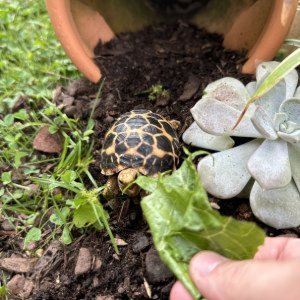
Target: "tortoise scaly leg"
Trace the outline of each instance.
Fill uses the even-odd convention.
[[[107,182],[103,191],[103,195],[105,199],[109,201],[110,200],[115,199],[116,197],[119,193],[119,189],[117,176],[111,176],[107,181]]]

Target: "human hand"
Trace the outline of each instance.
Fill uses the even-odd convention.
[[[280,237],[274,238],[266,238],[264,244],[260,246],[253,260],[233,261],[225,258],[213,252],[207,251],[203,251],[197,254],[192,258],[189,268],[190,275],[196,286],[204,297],[209,300],[258,300],[262,299],[267,300],[296,300],[300,299],[300,239]],[[171,291],[170,300],[192,300],[192,298],[181,283],[178,281],[174,285]]]

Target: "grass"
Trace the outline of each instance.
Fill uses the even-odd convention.
[[[0,102],[11,103],[21,94],[25,94],[30,97],[37,98],[45,97],[50,98],[52,89],[59,82],[64,84],[67,78],[73,79],[78,76],[78,72],[64,53],[60,45],[56,39],[46,12],[44,2],[31,0],[26,1],[16,0],[2,0],[0,10],[0,97]]]
[[[72,243],[72,230],[75,226],[81,230],[91,226],[97,229],[105,228],[110,237],[117,253],[115,242],[108,224],[108,215],[99,201],[103,187],[98,187],[96,181],[89,172],[89,166],[92,161],[93,137],[94,123],[92,119],[85,123],[68,117],[51,102],[52,90],[59,84],[64,85],[80,76],[78,72],[64,53],[53,32],[43,1],[2,0],[0,10],[0,164],[1,175],[0,182],[0,217],[17,224],[16,230],[25,237],[25,246],[34,241],[39,241],[43,238],[46,242],[54,237],[59,238],[66,244]],[[32,144],[39,129],[47,124],[51,133],[59,132],[64,138],[63,152],[58,156],[41,154],[34,151]],[[18,109],[12,109],[20,97],[26,97],[26,106]],[[45,236],[44,231],[51,222],[53,231]],[[100,89],[94,105],[98,104]],[[31,186],[35,186],[34,193]]]

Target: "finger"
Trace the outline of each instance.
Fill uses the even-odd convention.
[[[171,290],[170,296],[170,300],[193,300],[193,298],[191,296],[180,281],[177,281],[173,286]]]
[[[265,239],[264,244],[258,248],[258,250],[255,256],[255,259],[264,260],[268,259],[275,260],[299,259],[300,259],[300,239],[296,238],[278,237],[271,238],[269,237]]]
[[[202,252],[191,259],[190,268],[190,273],[193,280],[200,291],[207,299],[214,300],[253,300],[262,299],[262,294],[264,300],[295,300],[299,299],[300,291],[299,280],[300,282],[300,261],[296,261],[291,260],[285,261],[256,260],[240,261],[233,261],[227,260],[223,257],[211,252]]]

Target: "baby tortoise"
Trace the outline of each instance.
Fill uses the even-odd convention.
[[[102,174],[110,176],[104,195],[107,198],[111,198],[116,195],[116,191],[120,189],[130,196],[133,197],[137,195],[139,191],[138,187],[134,185],[124,191],[125,188],[136,179],[138,174],[154,176],[160,172],[164,172],[170,170],[175,170],[179,160],[179,141],[172,122],[167,120],[161,116],[148,110],[133,110],[121,116],[112,126],[106,134],[101,152],[100,165]],[[117,174],[119,176],[111,176]]]

